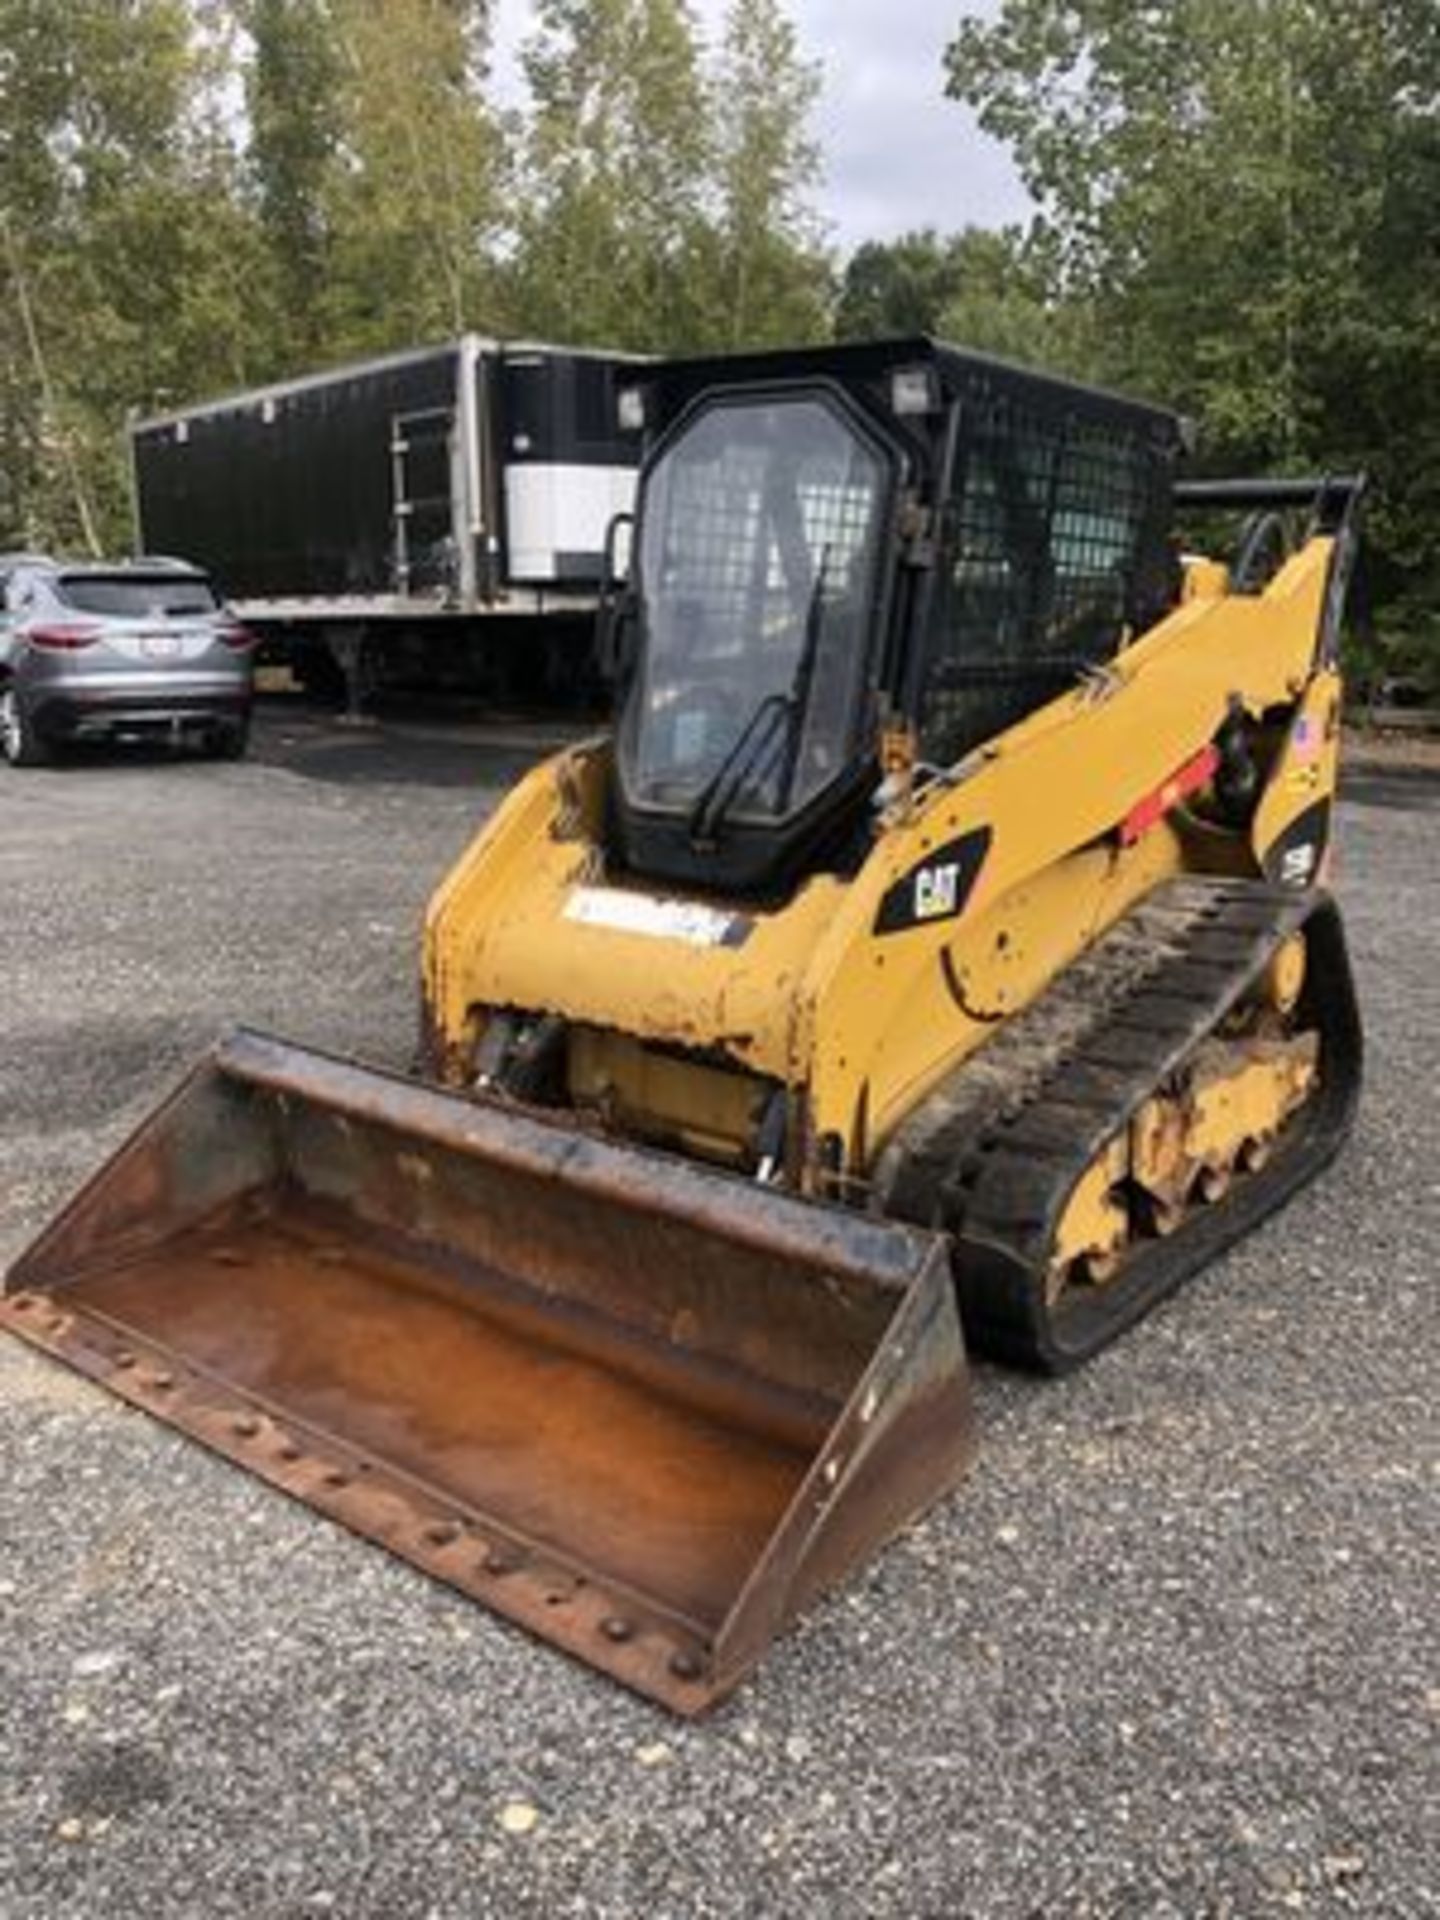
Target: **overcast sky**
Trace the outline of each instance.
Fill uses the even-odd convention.
[[[866,238],[884,238],[927,224],[949,232],[970,223],[994,226],[1025,218],[1030,205],[1004,150],[980,133],[968,111],[944,99],[942,57],[967,0],[792,0],[791,9],[807,54],[823,62],[824,88],[816,125],[827,165],[820,201],[836,246],[846,253]],[[513,52],[527,30],[531,10],[526,0],[501,0],[497,47],[501,75],[513,75]],[[723,14],[725,0],[697,0],[699,14],[712,30]],[[997,0],[968,0],[970,11],[994,12]]]

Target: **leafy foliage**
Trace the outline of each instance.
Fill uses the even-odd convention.
[[[944,239],[932,228],[910,232],[891,242],[866,242],[856,251],[846,267],[836,311],[835,330],[841,340],[935,333],[949,304],[959,296],[964,276],[963,253],[967,235]]]
[[[490,0],[0,0],[0,546],[121,547],[129,529],[124,420],[308,367],[473,329],[660,350],[794,338],[827,330],[830,270],[809,204],[819,162],[806,125],[818,84],[778,0],[734,0],[719,47],[706,49],[685,0],[538,0],[524,61],[533,96],[525,114],[496,106],[489,74]]]
[[[266,289],[273,301],[271,328],[277,357],[302,362],[320,348],[322,336],[321,296],[332,259],[327,189],[340,141],[340,64],[323,0],[251,0],[248,22],[253,51],[245,76],[250,132],[248,171],[269,270]]]
[[[824,336],[829,326],[830,276],[819,224],[807,201],[820,175],[820,154],[807,129],[820,89],[820,68],[801,57],[794,28],[775,0],[732,0],[710,96],[717,206],[712,225],[706,336],[719,346],[792,344]]]
[[[321,302],[326,343],[333,358],[461,332],[468,324],[498,330],[504,309],[496,286],[496,248],[503,224],[506,153],[503,131],[483,92],[490,28],[488,0],[330,0],[331,29],[339,54],[339,136],[326,192],[332,258]]]
[[[1378,477],[1375,583],[1395,659],[1440,663],[1440,9],[1428,0],[1011,0],[961,23],[948,57],[948,84],[1012,150],[1039,209],[1030,231],[915,232],[860,247],[838,283],[814,209],[821,159],[810,129],[819,83],[781,0],[731,0],[715,45],[705,44],[689,0],[535,0],[523,61],[530,97],[523,110],[498,106],[490,72],[491,0],[0,0],[0,545],[120,545],[128,520],[124,418],[356,354],[474,329],[669,352],[922,330],[1155,395],[1198,417],[1212,466],[1368,466]]]
[[[248,277],[258,262],[253,223],[239,201],[238,165],[209,76],[224,42],[199,31],[183,0],[70,0],[60,9],[42,0],[0,0],[0,477],[0,539],[86,547],[114,537],[129,518],[119,429],[130,406],[228,384],[247,369],[258,344]]]
[[[895,241],[865,243],[848,263],[836,311],[835,330],[841,340],[912,334],[933,334],[984,351],[1083,378],[1093,372],[1096,356],[1087,309],[1083,301],[1056,297],[1054,262],[1042,234],[1024,234],[1014,229],[997,232],[971,227],[944,239],[930,228],[905,234]]]
[[[701,293],[696,272],[711,144],[695,30],[682,0],[540,0],[524,59],[534,105],[522,179],[517,276],[519,303],[543,337],[643,348],[695,335]]]
[[[1374,521],[1379,595],[1405,620],[1440,596],[1440,378],[1436,360],[1440,306],[1440,173],[1440,13],[1424,0],[1176,0],[1161,8],[1106,0],[1006,0],[997,17],[965,18],[948,57],[950,92],[975,107],[985,128],[1009,143],[1038,206],[1059,295],[1089,310],[1100,369],[1115,382],[1152,392],[1197,416],[1207,459],[1216,467],[1368,466],[1382,484]]]

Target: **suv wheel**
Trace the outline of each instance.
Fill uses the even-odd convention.
[[[0,688],[0,751],[9,764],[16,767],[31,767],[46,764],[51,757],[47,744],[37,732],[14,687]]]

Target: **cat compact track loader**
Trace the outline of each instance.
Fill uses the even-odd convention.
[[[1176,483],[1183,434],[1172,414],[920,340],[645,368],[619,402],[647,442],[629,566],[602,623],[618,694],[614,734],[562,753],[519,783],[436,894],[423,933],[423,1074],[403,1080],[242,1031],[223,1043],[11,1270],[3,1323],[242,1464],[679,1712],[699,1712],[733,1687],[788,1619],[963,1476],[973,1449],[965,1347],[1054,1372],[1087,1358],[1296,1190],[1344,1139],[1359,1088],[1360,1030],[1328,871],[1340,720],[1339,631],[1358,535],[1359,481]],[[1178,537],[1246,515],[1227,564]]]

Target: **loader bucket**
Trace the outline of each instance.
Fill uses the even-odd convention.
[[[962,1477],[972,1449],[968,1378],[943,1241],[242,1032],[221,1043],[12,1268],[0,1300],[0,1323],[241,1465],[671,1709],[696,1714],[728,1692],[800,1609]]]

